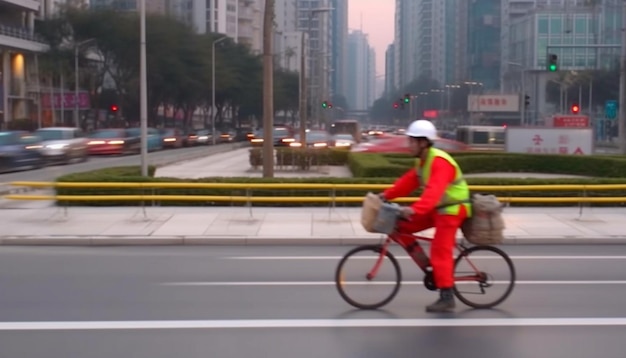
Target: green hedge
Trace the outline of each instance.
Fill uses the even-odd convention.
[[[453,155],[465,174],[507,172],[521,172],[578,175],[593,177],[616,178],[626,178],[626,158],[618,156],[583,156],[561,155],[545,155],[506,153],[461,153]],[[397,177],[413,166],[416,160],[408,156],[356,153],[351,153],[348,162],[354,177]]]
[[[171,178],[153,178],[155,167],[149,167],[150,177],[141,177],[139,167],[116,167],[81,173],[75,173],[57,178],[61,182],[208,182],[233,183],[323,183],[390,184],[414,165],[414,159],[404,155],[392,155],[352,153],[342,150],[325,149],[317,150],[305,150],[286,148],[278,148],[278,162],[283,164],[306,158],[322,163],[335,164],[347,163],[355,178],[210,178],[194,180]],[[626,184],[626,159],[620,156],[571,156],[500,153],[460,153],[454,155],[466,174],[492,172],[529,172],[582,175],[596,178],[560,179],[472,178],[467,181],[472,185],[519,185],[542,184]],[[325,196],[330,194],[325,190],[254,190],[248,193],[244,190],[228,189],[148,189],[98,188],[94,189],[82,188],[59,188],[56,193],[67,195],[105,195],[146,194],[179,195],[222,195],[243,196],[250,194],[257,196]],[[521,197],[537,196],[553,197],[582,195],[579,191],[530,192],[493,192],[497,195]],[[94,206],[137,205],[137,202],[94,202],[80,202],[58,203],[64,205],[89,205]],[[201,202],[181,202],[148,203],[162,205],[232,205],[225,203]],[[600,191],[585,193],[589,196],[626,196],[626,191]],[[335,193],[336,197],[365,195],[365,191],[344,191]],[[298,204],[273,204],[255,203],[254,206],[297,206]],[[251,149],[251,158],[256,155],[260,155],[260,149]],[[324,206],[328,204],[301,204]]]

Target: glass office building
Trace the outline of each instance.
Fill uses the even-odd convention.
[[[621,31],[621,19],[618,11],[606,8],[595,12],[590,9],[582,9],[572,13],[554,12],[536,12],[519,19],[513,21],[510,33],[510,61],[521,63],[528,69],[545,69],[547,64],[547,53],[557,54],[560,69],[565,70],[604,69],[614,66],[619,57],[619,50]],[[615,47],[593,48],[594,45],[613,45]]]

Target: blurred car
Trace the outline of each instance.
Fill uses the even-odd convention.
[[[352,152],[377,153],[410,153],[407,136],[388,136],[376,140],[372,140],[366,143],[360,143],[352,148]],[[434,147],[441,149],[447,152],[457,152],[468,151],[470,148],[466,144],[451,140],[440,138],[434,141]]]
[[[40,151],[43,147],[41,139],[38,137],[23,131],[2,131],[0,134],[0,170],[1,172],[44,167],[45,163],[45,159]]]
[[[218,139],[219,143],[229,143],[234,141],[236,135],[234,132],[228,131],[224,131],[222,132],[221,132]]]
[[[332,135],[325,131],[311,130],[307,130],[305,138],[307,147],[319,148],[323,148],[330,147],[334,145],[334,138]],[[290,147],[301,147],[300,139],[300,135],[297,133],[294,137],[294,142],[290,143]]]
[[[154,128],[147,128],[147,149],[149,152],[161,150],[163,149],[163,143],[162,138],[158,130]],[[141,138],[141,128],[129,128],[128,131],[131,136],[135,136]]]
[[[74,160],[82,161],[86,161],[89,155],[88,146],[88,140],[85,134],[80,128],[68,127],[49,127],[37,129],[34,134],[41,138],[43,147],[40,151],[48,163],[62,163],[66,164],[70,163]]]
[[[352,148],[352,146],[356,145],[356,142],[354,138],[351,134],[336,134],[334,137],[334,146],[340,148]]]
[[[184,134],[182,130],[173,128],[163,129],[159,131],[161,135],[163,143],[163,147],[168,148],[180,148],[187,145],[187,138],[185,134]]]
[[[140,153],[140,137],[132,134],[129,130],[122,128],[113,128],[109,129],[103,129],[97,130],[88,136],[88,148],[89,154],[97,155],[98,154],[136,154]]]
[[[207,129],[200,129],[202,130],[198,130],[191,132],[188,136],[188,143],[190,146],[197,145],[207,145],[212,144],[213,137],[211,131]]]
[[[273,127],[273,134],[274,146],[288,146],[295,141],[294,137],[293,132],[290,128],[286,127]],[[252,146],[262,146],[264,141],[263,136],[263,128],[254,133],[254,137],[250,138],[250,142]]]

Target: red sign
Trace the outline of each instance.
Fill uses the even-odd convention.
[[[438,118],[439,114],[437,110],[427,110],[423,111],[423,118]]]
[[[589,117],[585,116],[566,116],[562,115],[560,116],[554,116],[553,121],[553,126],[556,127],[581,128],[589,127],[590,124]]]

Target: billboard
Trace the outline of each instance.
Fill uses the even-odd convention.
[[[593,154],[593,130],[590,128],[525,128],[507,127],[505,134],[506,152],[523,153],[550,154],[564,154],[587,155]]]
[[[66,92],[63,94],[59,93],[55,93],[53,96],[54,103],[51,102],[51,97],[50,93],[42,93],[41,96],[42,108],[46,109],[50,109],[54,107],[55,109],[59,109],[62,107],[61,103],[63,103],[63,107],[68,110],[74,109],[76,96],[74,92]],[[79,109],[90,109],[90,100],[88,92],[79,92],[78,101],[78,105]]]
[[[468,95],[468,112],[519,112],[520,104],[520,96],[516,94],[514,95]]]

